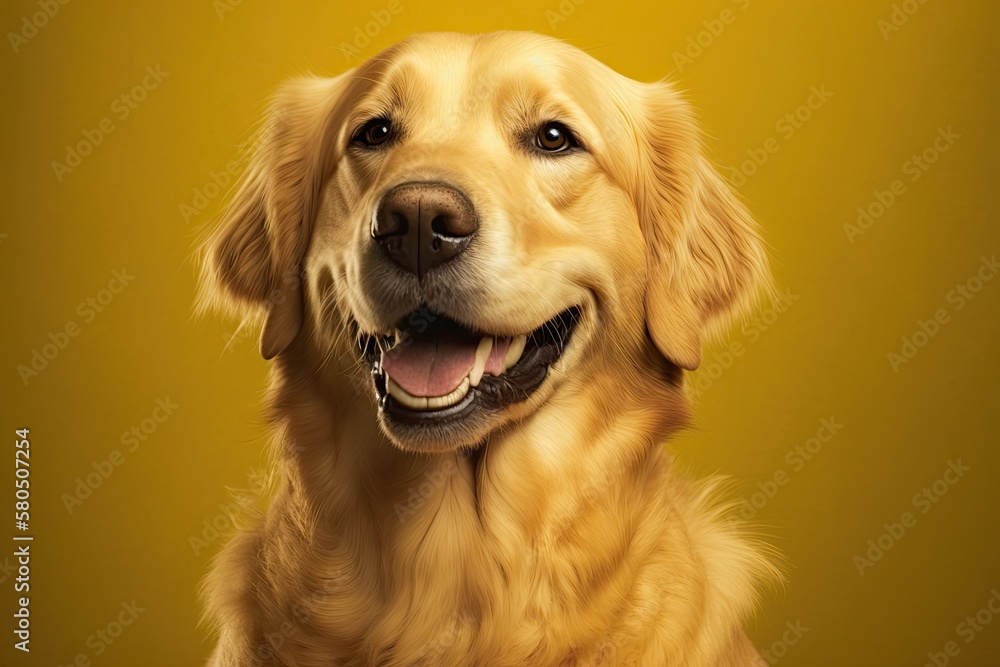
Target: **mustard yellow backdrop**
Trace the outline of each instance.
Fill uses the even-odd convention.
[[[636,80],[675,79],[700,109],[714,159],[738,187],[765,230],[782,298],[713,346],[691,380],[698,424],[673,445],[692,474],[730,474],[739,511],[760,525],[789,560],[787,588],[770,592],[749,630],[771,663],[791,666],[1000,666],[1000,491],[997,417],[1000,331],[998,114],[997,3],[948,0],[622,2],[575,0],[505,3],[410,0],[311,3],[228,0],[164,3],[13,0],[2,8],[3,162],[0,267],[4,284],[2,428],[6,431],[0,487],[0,639],[4,665],[197,665],[210,653],[210,641],[198,624],[197,583],[258,484],[266,435],[258,411],[266,370],[253,341],[227,321],[193,321],[192,244],[219,207],[241,164],[236,161],[268,95],[283,79],[309,71],[332,75],[415,31],[531,29],[564,38]],[[30,535],[30,655],[14,649],[19,596],[15,534]],[[29,530],[15,528],[15,429],[29,427],[31,498]]]

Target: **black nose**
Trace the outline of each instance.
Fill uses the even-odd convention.
[[[399,185],[385,194],[379,206],[372,228],[372,237],[382,245],[392,260],[421,280],[428,271],[446,263],[464,251],[478,227],[478,221],[474,208],[467,198],[455,188],[439,183],[413,182]]]

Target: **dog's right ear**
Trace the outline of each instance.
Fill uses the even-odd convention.
[[[303,297],[301,287],[301,264],[307,250],[320,190],[340,152],[340,124],[336,122],[339,101],[352,76],[353,70],[334,78],[309,77],[293,80],[282,87],[273,98],[262,127],[250,152],[250,162],[222,214],[220,223],[202,245],[203,259],[202,306],[208,303],[240,308],[245,316],[264,315],[260,346],[262,357],[269,359],[279,354],[297,337],[303,321]]]
[[[749,212],[705,156],[700,131],[691,107],[671,85],[662,82],[654,84],[635,84],[633,95],[639,103],[636,126],[637,177],[634,186],[642,231],[647,243],[648,273],[645,302],[647,327],[653,341],[663,356],[682,369],[693,370],[700,364],[703,339],[724,327],[729,320],[746,312],[761,294],[770,292],[770,277],[766,253],[756,225]]]

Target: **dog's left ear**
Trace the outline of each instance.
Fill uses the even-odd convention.
[[[204,244],[204,274],[202,300],[236,307],[246,314],[263,314],[264,322],[260,345],[262,357],[269,359],[281,353],[298,336],[303,320],[303,300],[301,280],[301,265],[307,249],[320,192],[330,166],[336,161],[338,127],[333,118],[342,92],[349,82],[352,71],[334,78],[308,77],[289,81],[273,97],[263,125],[251,151],[250,163],[222,215],[221,223]]]
[[[699,128],[689,105],[668,83],[638,84],[641,110],[637,126],[636,201],[647,248],[648,268],[646,300],[646,324],[657,349],[676,366],[694,371],[700,363],[702,342],[707,333],[720,328],[751,304],[762,287],[771,285],[766,255],[753,218],[704,155]]]

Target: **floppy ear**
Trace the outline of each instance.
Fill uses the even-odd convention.
[[[638,129],[637,200],[639,216],[647,247],[648,273],[645,301],[647,326],[656,347],[669,360],[683,369],[695,370],[700,362],[703,337],[721,328],[735,315],[740,314],[754,301],[760,288],[770,285],[766,254],[753,219],[704,155],[700,133],[690,107],[668,83],[640,84],[640,99],[643,107]]]
[[[352,71],[335,78],[310,77],[292,80],[284,85],[273,97],[263,125],[250,152],[250,162],[222,216],[221,222],[203,246],[206,272],[203,293],[211,301],[221,300],[265,316],[260,345],[262,357],[269,359],[281,353],[298,336],[303,320],[303,297],[300,284],[301,264],[308,246],[319,193],[337,148],[337,130],[333,119],[338,101]]]

